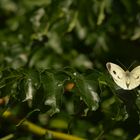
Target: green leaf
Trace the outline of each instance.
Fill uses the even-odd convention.
[[[90,109],[95,111],[95,109],[96,111],[99,105],[99,97],[96,91],[94,86],[92,85],[91,84],[91,80],[90,82],[86,80],[86,79],[83,75],[77,74],[75,74],[75,78],[76,90],[79,94]],[[97,79],[93,79],[94,82],[94,80],[96,81]]]
[[[15,70],[13,69],[8,68],[2,71],[1,72],[2,78],[1,76],[0,87],[1,91],[0,96],[2,97],[8,95],[12,95],[16,94],[17,82],[22,76],[18,70]]]
[[[45,71],[41,73],[41,81],[44,91],[44,96],[43,103],[45,106],[49,106],[50,107],[50,111],[49,109],[48,112],[51,116],[52,115],[55,113],[59,112],[59,106],[61,101],[61,97],[63,93],[63,81],[61,81],[57,79],[55,74],[49,71],[45,70]]]
[[[26,101],[30,99],[31,100],[32,100],[34,95],[36,91],[40,86],[40,75],[38,71],[33,69],[30,69],[26,70],[22,71],[22,72],[24,76],[22,79],[21,78],[18,84],[18,92],[17,96],[21,98],[18,98],[22,101]]]

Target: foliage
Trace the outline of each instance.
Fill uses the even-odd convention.
[[[20,127],[26,118],[38,125],[51,130],[64,132],[84,138],[89,139],[125,140],[134,139],[139,133],[140,128],[139,124],[140,116],[140,105],[139,88],[131,91],[126,91],[117,87],[107,72],[105,66],[106,62],[110,61],[115,62],[118,60],[128,67],[134,62],[136,66],[140,59],[140,49],[139,44],[140,32],[140,0],[135,1],[123,0],[80,0],[82,1],[74,0],[38,0],[14,0],[0,0],[0,17],[1,21],[0,28],[0,82],[0,112],[2,117],[3,112],[9,110],[21,120],[16,125],[8,120],[1,119],[0,137],[8,136],[12,136],[16,139],[26,139],[30,140],[35,139],[53,139],[48,135],[40,138],[36,135],[25,131],[20,132]]]

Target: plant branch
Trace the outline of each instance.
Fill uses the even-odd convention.
[[[74,136],[67,134],[66,134],[59,132],[52,131],[41,127],[25,119],[26,120],[22,122],[21,125],[24,129],[25,128],[29,131],[37,135],[42,136],[48,133],[50,136],[51,134],[53,138],[55,138],[63,140],[85,140],[85,139],[77,137],[78,136]],[[18,124],[19,120],[14,117],[10,111],[5,111],[2,116],[3,118],[12,120],[14,123]]]

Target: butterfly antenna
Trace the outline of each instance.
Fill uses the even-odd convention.
[[[134,63],[133,61],[129,67],[129,69],[133,66],[137,65],[138,62],[135,60]]]
[[[127,70],[130,70],[131,67],[137,65],[138,62],[135,60],[135,62],[134,60],[132,64],[131,62],[131,64],[127,69],[118,59],[117,61],[118,63]]]
[[[125,69],[128,70],[128,68],[124,65],[117,59],[116,61]]]

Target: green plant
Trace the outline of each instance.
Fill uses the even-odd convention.
[[[13,139],[23,140],[42,139],[91,139],[124,140],[139,139],[139,88],[131,91],[126,91],[118,88],[108,74],[105,66],[106,62],[118,60],[127,67],[134,61],[139,62],[140,56],[139,40],[140,36],[139,31],[139,12],[140,4],[139,0],[135,1],[123,0],[124,1],[114,0],[115,1],[107,0],[87,0],[89,1],[67,0],[63,1],[57,0],[42,0],[38,1],[26,0],[19,1],[5,0],[0,0],[0,19],[1,21],[0,28],[0,107],[1,119],[0,136],[2,140]]]

